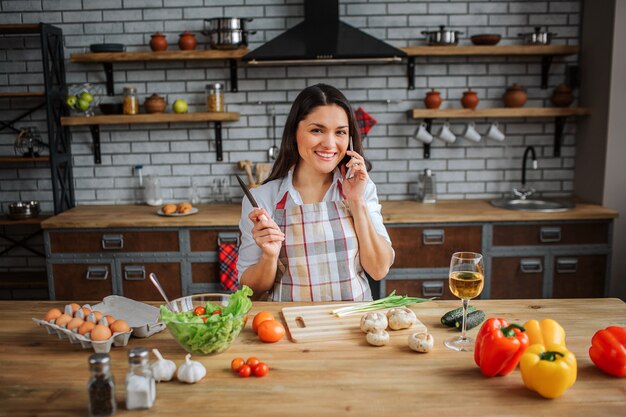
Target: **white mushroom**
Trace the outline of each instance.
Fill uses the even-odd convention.
[[[379,331],[384,330],[388,327],[388,322],[387,317],[382,313],[375,312],[371,313],[368,313],[362,316],[360,323],[360,328],[364,333],[368,333],[372,331]]]
[[[420,332],[411,334],[408,339],[408,344],[411,349],[417,352],[426,353],[432,350],[434,343],[434,339],[432,335],[426,332]]]
[[[384,346],[388,344],[390,339],[388,331],[383,330],[368,332],[366,336],[366,339],[369,344],[375,346]]]
[[[390,328],[394,330],[399,330],[409,328],[418,320],[414,312],[408,308],[404,307],[400,308],[392,308],[387,312],[387,316]]]

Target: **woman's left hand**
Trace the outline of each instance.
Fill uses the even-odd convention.
[[[346,153],[352,158],[346,165],[347,168],[351,168],[351,173],[353,177],[349,179],[345,177],[347,172],[345,168],[342,168],[342,174],[344,178],[342,185],[343,192],[347,200],[354,200],[363,198],[364,192],[369,179],[364,158],[356,152],[348,150]]]

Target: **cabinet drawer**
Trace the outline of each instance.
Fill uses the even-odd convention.
[[[493,225],[493,246],[499,246],[535,245],[558,244],[607,244],[609,239],[608,232],[609,225],[605,222],[596,222],[592,223],[568,224],[520,225]]]
[[[112,280],[113,280],[111,263],[95,263],[93,264],[52,264],[52,270],[54,285],[55,299],[60,300],[100,300],[113,293]]]
[[[444,227],[387,227],[396,255],[393,268],[443,267],[449,267],[451,255],[455,252],[466,251],[481,252],[481,240],[482,230],[481,226],[448,226]]]
[[[217,251],[218,239],[218,235],[221,233],[225,233],[231,235],[235,234],[240,237],[240,233],[238,229],[225,229],[221,230],[189,230],[191,252],[212,252]]]
[[[179,246],[178,231],[139,231],[107,230],[105,231],[75,232],[51,232],[49,235],[51,253],[78,253],[119,252],[179,252]]]
[[[191,265],[192,284],[198,284],[202,283],[207,284],[219,284],[219,263],[199,262],[194,262]]]
[[[543,298],[543,283],[544,259],[541,257],[512,257],[508,258],[492,258],[491,288],[490,299],[502,299]]]
[[[137,300],[150,301],[163,299],[148,277],[151,272],[156,275],[168,298],[173,299],[178,298],[182,296],[181,278],[181,270],[180,263],[176,262],[152,263],[142,263],[130,262],[121,264],[123,296]]]
[[[606,256],[602,255],[588,255],[586,256],[560,256],[555,258],[553,290],[553,297],[558,298],[604,297],[604,280],[606,273]]]
[[[428,298],[433,297],[439,297],[439,299],[456,299],[449,289],[448,280],[449,279],[442,278],[438,279],[426,279],[404,280],[385,280],[386,296],[394,290],[396,290],[397,295],[406,295],[414,297]]]

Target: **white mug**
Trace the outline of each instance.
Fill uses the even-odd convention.
[[[442,126],[437,135],[438,138],[445,142],[450,143],[454,143],[456,139],[456,137],[450,128],[450,124],[447,122],[442,125]]]
[[[429,132],[428,132],[426,123],[421,123],[416,130],[415,134],[414,135],[415,139],[416,139],[424,143],[429,144],[433,141],[433,137],[431,133]]]
[[[500,142],[504,141],[505,137],[505,134],[499,129],[498,124],[497,122],[493,122],[488,129],[486,133],[486,137]]]
[[[465,130],[464,129],[463,137],[469,140],[474,142],[478,142],[481,140],[481,136],[475,128],[475,123],[473,122],[469,122],[471,123],[468,123]]]

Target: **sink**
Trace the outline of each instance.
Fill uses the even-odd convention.
[[[575,203],[570,201],[558,200],[530,199],[512,199],[507,198],[501,199],[492,200],[491,203],[493,206],[505,209],[525,211],[536,212],[560,212],[569,210],[575,208]]]

